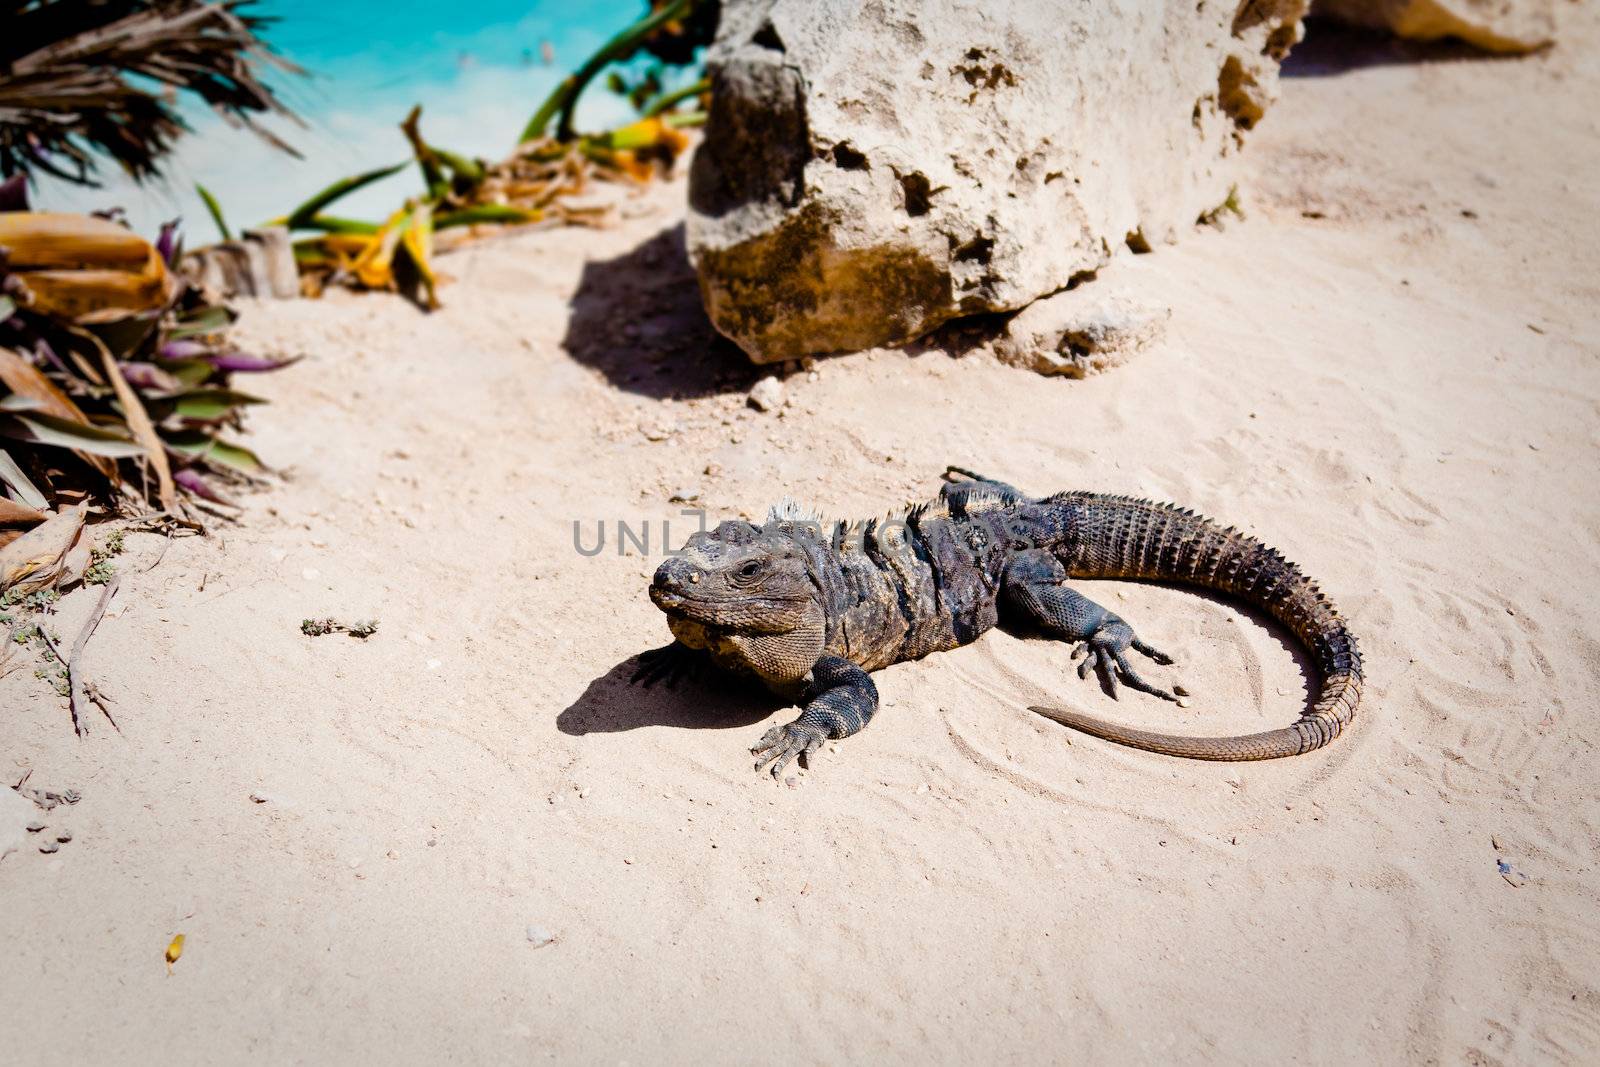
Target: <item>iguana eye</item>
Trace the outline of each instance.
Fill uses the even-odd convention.
[[[752,560],[747,562],[739,568],[738,573],[740,577],[747,578],[754,577],[760,570],[760,561]]]

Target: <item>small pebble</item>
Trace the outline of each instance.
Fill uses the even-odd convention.
[[[555,934],[546,928],[536,924],[529,924],[526,929],[526,939],[537,948],[544,947],[553,943],[556,939]]]
[[[763,412],[772,411],[782,406],[784,399],[784,385],[776,376],[767,376],[758,381],[750,390],[747,399],[749,405]]]
[[[56,839],[58,843],[68,843],[72,841],[72,833],[68,830],[63,830],[57,834]]]
[[[1192,706],[1192,701],[1187,697],[1179,697],[1176,701],[1177,706],[1181,708],[1188,708]]]
[[[45,829],[47,824],[39,821],[32,821],[25,826],[28,833],[37,833]]]
[[[700,489],[690,486],[685,486],[672,491],[669,497],[670,502],[690,503],[696,501],[700,498]]]
[[[39,846],[39,852],[47,854],[54,853],[58,851],[60,847],[59,843],[52,841],[44,841]]]
[[[1181,683],[1175,683],[1172,688],[1173,693],[1177,696],[1182,697],[1186,697],[1191,695],[1190,691]]]
[[[791,789],[798,788],[799,784],[798,778],[794,775],[785,776],[784,784]]]

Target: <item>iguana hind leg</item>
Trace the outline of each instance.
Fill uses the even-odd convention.
[[[857,665],[840,657],[823,655],[814,666],[807,686],[803,713],[794,722],[771,728],[750,751],[757,759],[755,768],[758,772],[769,766],[774,779],[799,755],[807,762],[825,740],[842,738],[858,732],[871,720],[878,707],[878,692],[869,675]]]
[[[1163,699],[1176,701],[1177,696],[1144,680],[1130,663],[1125,652],[1130,647],[1161,665],[1172,665],[1173,659],[1139,639],[1131,627],[1117,615],[1063,584],[1068,576],[1060,562],[1046,550],[1019,552],[1007,566],[1003,579],[1003,589],[1007,602],[1048,634],[1079,644],[1073,655],[1084,657],[1078,668],[1079,678],[1087,678],[1090,669],[1097,670],[1112,698],[1119,696],[1119,683]]]
[[[985,490],[1013,496],[1019,498],[1025,498],[1025,494],[1011,485],[964,468],[948,465],[942,477],[944,483],[941,487],[941,495],[946,497],[966,491]]]

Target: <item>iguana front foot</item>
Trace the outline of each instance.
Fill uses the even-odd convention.
[[[808,766],[811,757],[828,737],[820,727],[806,725],[798,720],[782,726],[772,726],[750,752],[756,756],[755,771],[760,772],[770,763],[772,776],[777,779],[796,757],[805,756],[804,765]]]
[[[1126,649],[1131,647],[1161,665],[1170,665],[1174,662],[1171,657],[1138,639],[1131,627],[1117,616],[1107,613],[1104,619],[1090,636],[1074,649],[1073,658],[1084,656],[1078,667],[1079,679],[1087,679],[1090,670],[1095,669],[1103,680],[1110,696],[1116,700],[1119,696],[1119,681],[1136,690],[1170,701],[1178,701],[1177,695],[1145,681],[1133,668],[1126,655]]]
[[[771,728],[750,752],[757,757],[755,769],[758,773],[769,766],[773,777],[777,779],[795,758],[803,756],[805,766],[824,740],[847,737],[863,728],[878,709],[878,692],[869,675],[857,665],[841,657],[823,655],[814,666],[807,685],[805,706],[799,718],[788,724]]]

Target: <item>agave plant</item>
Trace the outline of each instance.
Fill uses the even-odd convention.
[[[243,411],[260,400],[231,386],[232,374],[271,371],[287,364],[238,352],[227,343],[226,330],[235,315],[171,271],[179,250],[175,226],[167,226],[153,245],[110,220],[89,216],[13,211],[0,213],[0,469],[0,494],[15,506],[0,508],[0,519],[22,507],[37,511],[88,501],[182,518],[186,502],[226,503],[223,483],[255,477],[265,469],[256,454],[229,437],[240,429]]]
[[[174,106],[174,89],[194,94],[233,124],[249,128],[279,148],[294,151],[255,120],[266,113],[292,117],[260,78],[263,65],[298,73],[298,69],[269,51],[257,33],[269,20],[240,12],[249,0],[0,0],[0,176],[44,172],[75,183],[92,184],[97,155],[109,156],[137,180],[158,174],[161,160],[186,127]]]

